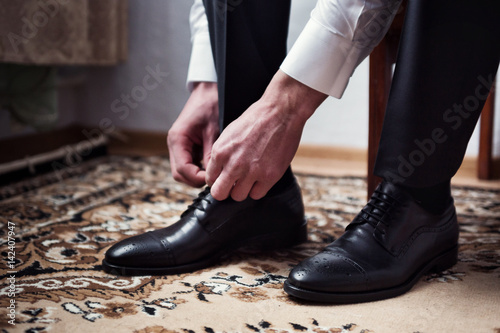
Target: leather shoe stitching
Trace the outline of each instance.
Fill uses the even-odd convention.
[[[455,223],[455,216],[457,215],[453,215],[446,223],[440,226],[436,227],[423,227],[416,230],[401,247],[398,254],[394,253],[398,258],[399,259],[403,257],[409,249],[413,243],[421,234],[429,232],[441,232],[448,228]]]
[[[173,265],[175,264],[175,260],[174,255],[172,251],[170,246],[168,246],[168,242],[168,241],[161,239],[153,232],[148,232],[149,236],[155,240],[156,241],[161,243],[165,251],[168,263],[164,263],[167,265]],[[164,241],[167,242],[167,244],[164,243]]]
[[[174,253],[172,250],[171,243],[164,239],[161,239],[161,243],[166,251],[168,260],[170,261],[172,265],[176,265],[176,261],[175,258]]]

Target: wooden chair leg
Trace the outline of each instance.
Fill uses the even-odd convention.
[[[382,125],[384,121],[385,110],[391,87],[392,77],[392,66],[396,61],[397,52],[407,5],[407,0],[403,1],[387,33],[380,43],[375,47],[370,55],[369,104],[368,145],[368,200],[377,186],[382,180],[373,174],[373,169],[375,165],[380,137],[382,133]]]
[[[381,180],[373,174],[374,165],[381,135],[384,116],[392,78],[392,52],[390,49],[391,44],[385,37],[376,48],[372,52],[370,56],[369,79],[369,116],[368,155],[367,186],[368,184],[367,194],[369,198]]]
[[[384,114],[385,114],[386,98],[388,95],[388,85],[390,85],[390,78],[387,77],[386,69],[391,66],[380,66],[380,63],[385,63],[386,53],[384,42],[383,40],[372,52],[370,56],[369,79],[369,84],[370,88],[369,95],[369,122],[368,149],[367,196],[369,198],[380,181],[373,173],[374,166],[380,138]]]
[[[368,155],[367,190],[368,198],[370,198],[374,190],[381,181],[379,177],[374,176],[373,172],[381,134],[384,117],[392,79],[392,66],[396,61],[396,57],[405,14],[405,9],[407,5],[407,1],[403,0],[398,12],[393,21],[389,30],[386,35],[370,55],[369,82],[369,116]]]

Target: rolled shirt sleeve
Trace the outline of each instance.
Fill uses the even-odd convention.
[[[209,35],[208,22],[202,0],[196,0],[191,8],[189,20],[190,22],[192,48],[187,78],[187,87],[189,91],[192,91],[193,85],[196,82],[217,82],[217,78]]]
[[[280,69],[293,78],[314,89],[337,98],[341,98],[351,76],[355,69],[380,41],[386,33],[399,7],[401,0],[319,0],[316,5],[307,24],[282,64]]]

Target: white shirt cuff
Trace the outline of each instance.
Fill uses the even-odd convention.
[[[357,45],[352,41],[332,32],[313,19],[310,19],[302,32],[282,64],[280,69],[288,75],[306,85],[316,90],[337,98],[341,98],[351,76],[357,66],[367,54],[369,51]]]
[[[191,92],[195,82],[217,82],[217,77],[212,52],[211,44],[209,38],[203,38],[203,36],[197,36],[193,42],[187,78],[187,89]]]

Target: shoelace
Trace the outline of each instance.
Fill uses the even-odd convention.
[[[202,204],[203,200],[209,204],[212,202],[206,198],[207,196],[210,192],[210,188],[206,187],[203,191],[199,193],[197,198],[194,199],[192,204],[188,205],[187,209],[181,214],[181,218],[183,217],[190,212],[196,209],[200,210],[205,211],[205,209]]]
[[[363,214],[359,214],[360,218],[371,225],[376,229],[378,222],[380,222],[387,226],[387,223],[382,219],[389,211],[395,202],[399,202],[399,200],[391,196],[386,193],[382,193],[380,190],[376,189],[373,194],[371,198],[366,205],[362,210]]]

